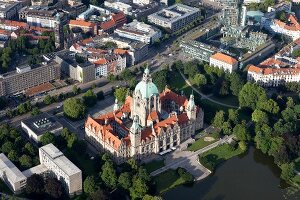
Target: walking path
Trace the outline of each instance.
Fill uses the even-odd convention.
[[[222,139],[221,139],[216,142],[205,147],[194,152],[188,151],[183,151],[177,150],[168,155],[165,160],[166,166],[154,171],[149,175],[154,176],[155,176],[166,171],[170,169],[176,169],[179,167],[185,168],[188,171],[194,176],[197,181],[202,179],[208,176],[211,172],[211,171],[202,166],[198,159],[198,155],[210,150],[218,146],[231,141],[234,136],[235,135],[229,135],[231,136],[226,136]]]
[[[240,107],[236,106],[228,104],[222,103],[211,98],[210,95],[206,95],[201,92],[190,83],[190,82],[180,70],[179,69],[179,73],[180,73],[182,77],[189,86],[204,99],[206,99],[212,102],[226,107],[234,108],[238,108]]]

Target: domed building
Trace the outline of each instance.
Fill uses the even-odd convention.
[[[199,129],[203,127],[203,120],[204,114],[202,109],[194,104],[194,96],[191,94],[189,99],[183,95],[179,95],[166,88],[160,94],[156,85],[152,81],[148,67],[144,72],[142,80],[136,86],[132,96],[127,96],[124,104],[120,105],[116,100],[113,111],[96,118],[88,117],[85,126],[85,138],[100,151],[108,151],[113,154],[116,161],[121,162],[126,161],[129,157],[134,157],[138,159],[154,154],[166,152],[177,146],[189,138]]]

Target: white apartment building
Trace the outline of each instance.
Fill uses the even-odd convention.
[[[298,21],[298,20],[295,15],[293,15],[289,14],[288,19],[289,23],[288,24],[276,19],[272,20],[272,21],[270,24],[269,30],[276,33],[285,35],[293,39],[293,41],[298,40],[296,39],[300,38],[300,24]]]
[[[0,177],[6,184],[14,193],[19,193],[25,188],[26,184],[26,179],[27,179],[17,167],[2,153],[0,155]]]
[[[108,8],[115,9],[113,10],[121,11],[125,14],[127,15],[131,15],[132,10],[132,6],[128,4],[122,2],[118,2],[104,1],[104,6]]]
[[[63,185],[69,194],[71,196],[82,193],[82,171],[76,166],[66,157],[64,156],[62,152],[58,149],[51,143],[49,144],[44,146],[40,148],[39,149],[39,156],[41,165],[43,165],[50,171],[50,175],[54,176],[56,178],[61,181]]]
[[[221,53],[214,53],[210,58],[210,64],[211,66],[220,68],[230,73],[238,68],[238,61],[234,58],[225,54]]]
[[[300,80],[300,69],[298,68],[262,68],[251,65],[248,69],[247,80],[253,82],[255,82],[260,85],[266,87],[276,87],[286,82],[299,82]]]
[[[27,23],[30,26],[35,26],[49,28],[55,28],[57,22],[57,18],[56,16],[57,12],[54,10],[49,11],[47,10],[29,10],[26,17]]]
[[[181,4],[176,4],[174,5],[169,7],[161,10],[148,16],[148,20],[149,22],[162,27],[165,28],[169,29],[174,32],[184,27],[195,20],[197,20],[201,15],[200,10],[197,8],[192,7]]]
[[[298,39],[283,48],[273,57],[267,59],[258,65],[259,66],[250,65],[248,69],[247,80],[250,81],[255,82],[262,86],[271,87],[276,87],[286,82],[300,82],[300,57],[296,58],[292,56],[293,51],[300,48],[300,39]]]
[[[151,4],[153,0],[133,0],[133,4],[141,5],[142,6]]]
[[[135,20],[134,21],[128,24],[125,24],[121,27],[115,30],[114,32],[121,37],[124,37],[130,39],[139,41],[144,43],[151,44],[162,37],[162,34],[160,30],[150,25],[146,24],[142,22],[137,22],[139,21]]]

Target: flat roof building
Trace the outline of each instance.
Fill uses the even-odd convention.
[[[43,165],[50,171],[50,174],[54,175],[59,180],[60,180],[67,191],[69,195],[73,196],[73,195],[82,193],[82,171],[75,165],[66,157],[65,158],[64,154],[51,143],[49,144],[44,146],[40,148],[39,147],[39,151],[40,163]]]
[[[162,35],[161,31],[157,28],[147,24],[134,20],[134,21],[128,24],[125,24],[121,27],[115,30],[115,33],[120,36],[123,37],[135,40],[140,41],[144,43],[151,44],[160,39]]]
[[[22,121],[21,122],[21,126],[24,131],[28,134],[29,138],[33,139],[35,142],[39,142],[41,140],[40,139],[44,133],[49,132],[55,134],[59,133],[63,128],[63,126],[57,121],[46,113],[43,113],[36,116],[31,117]]]
[[[197,8],[192,7],[181,4],[176,4],[174,5],[169,7],[161,10],[148,16],[148,20],[149,22],[162,27],[170,30],[173,32],[178,30],[184,27],[194,21],[198,19],[201,15],[200,10]]]
[[[14,193],[19,193],[25,188],[26,184],[26,178],[18,168],[2,153],[0,155],[0,177],[6,184]]]
[[[27,89],[46,83],[56,80],[60,79],[60,67],[58,63],[54,62],[47,62],[49,63],[45,63],[41,64],[34,68],[32,68],[28,65],[24,66],[19,66],[16,71],[9,72],[4,74],[0,74],[0,96],[2,96],[19,93],[23,92]]]

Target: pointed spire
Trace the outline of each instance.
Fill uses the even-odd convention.
[[[189,101],[187,107],[188,110],[193,110],[195,106],[194,97],[193,92],[192,90],[192,94],[190,96]]]
[[[146,69],[144,71],[145,74],[148,75],[150,74],[150,71],[147,63]]]

